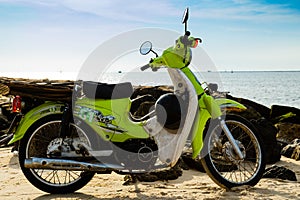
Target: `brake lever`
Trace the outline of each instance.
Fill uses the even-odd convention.
[[[158,68],[154,67],[156,68],[151,67],[152,71],[154,72],[158,71]]]

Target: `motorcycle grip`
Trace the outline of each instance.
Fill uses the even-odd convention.
[[[140,68],[141,70],[142,71],[143,71],[149,68],[150,66],[151,65],[147,64],[145,65]]]

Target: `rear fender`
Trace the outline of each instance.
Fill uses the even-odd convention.
[[[62,114],[63,112],[64,104],[55,102],[47,102],[43,104],[35,108],[34,108],[24,115],[19,124],[13,137],[9,143],[10,144],[11,144],[22,139],[26,132],[34,123],[43,118],[47,116],[52,115]]]

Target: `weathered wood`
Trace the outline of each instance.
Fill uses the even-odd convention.
[[[7,86],[9,89],[9,93],[6,92],[6,94],[17,95],[24,97],[35,98],[43,100],[66,101],[71,101],[72,97],[72,92],[74,84],[74,81],[66,80],[60,80],[38,79],[30,79],[16,78],[0,77],[0,84]]]
[[[9,92],[9,87],[7,85],[0,83],[0,95],[7,95]]]

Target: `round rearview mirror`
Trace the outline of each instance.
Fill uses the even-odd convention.
[[[152,49],[152,43],[149,41],[147,41],[143,43],[140,48],[140,53],[143,55],[145,55],[149,53]]]
[[[189,15],[189,8],[186,8],[183,15],[182,20],[182,24],[186,23],[188,21]]]

